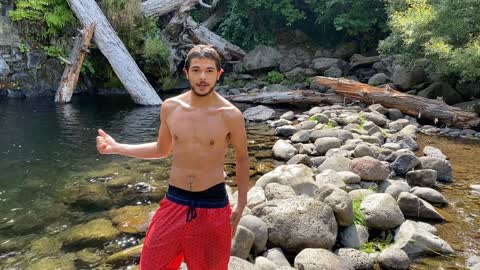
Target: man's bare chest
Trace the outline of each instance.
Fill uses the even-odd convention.
[[[225,122],[221,114],[219,113],[205,113],[186,112],[173,115],[168,119],[168,124],[174,144],[197,144],[214,147],[224,146],[229,132]]]

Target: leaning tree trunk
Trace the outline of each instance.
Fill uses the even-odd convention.
[[[320,104],[340,104],[344,102],[344,97],[334,94],[325,94],[310,90],[295,90],[297,91],[277,92],[273,92],[250,94],[242,94],[230,96],[225,97],[228,101],[246,103],[263,104],[286,104],[300,106],[317,106]]]
[[[92,23],[90,26],[79,31],[80,33],[76,36],[74,47],[71,53],[70,59],[65,68],[64,72],[62,76],[61,81],[56,93],[55,98],[55,103],[69,103],[78,81],[80,72],[82,67],[83,61],[90,46],[90,42],[93,36],[94,31],[95,27],[95,23]]]
[[[135,103],[143,105],[160,105],[162,101],[148,81],[145,76],[138,67],[122,42],[119,38],[99,7],[94,0],[67,0],[72,10],[83,25],[87,26],[94,22],[96,23],[96,27],[94,36],[94,40],[100,50],[109,61],[114,71],[125,87],[131,96]]]
[[[318,85],[328,86],[334,88],[337,94],[353,99],[356,99],[369,104],[373,104],[377,103],[392,108],[397,108],[406,114],[454,126],[462,128],[476,128],[480,127],[480,118],[474,113],[464,111],[459,108],[450,106],[439,100],[406,94],[392,89],[384,89],[376,87],[350,80],[341,78],[339,79],[319,76],[314,78],[313,82]]]

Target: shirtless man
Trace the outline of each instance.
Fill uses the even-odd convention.
[[[247,140],[243,115],[238,109],[213,90],[223,71],[220,67],[220,56],[211,46],[197,45],[191,49],[187,57],[184,72],[191,86],[191,91],[166,100],[161,107],[160,117],[161,121],[157,142],[136,145],[120,144],[102,130],[98,130],[97,149],[102,154],[117,154],[145,159],[166,158],[172,150],[173,157],[168,190],[149,226],[142,251],[140,265],[140,270],[177,270],[184,259],[189,270],[227,270],[230,254],[232,238],[246,204],[249,178],[249,164],[247,148]],[[238,188],[238,202],[232,210],[229,205],[224,182],[224,157],[229,143],[233,144],[236,155],[236,173]]]

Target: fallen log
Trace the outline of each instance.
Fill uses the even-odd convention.
[[[153,16],[155,17],[164,15],[169,12],[176,11],[174,15],[164,29],[162,33],[170,48],[172,48],[170,58],[174,60],[174,67],[181,63],[186,56],[190,48],[195,44],[210,44],[215,48],[224,60],[229,61],[242,59],[247,53],[239,47],[229,42],[216,34],[204,26],[194,21],[190,16],[191,11],[199,4],[203,7],[210,8],[216,5],[218,0],[212,1],[212,5],[208,5],[199,0],[167,0],[163,1],[157,0],[150,0],[143,3],[143,12],[144,16]],[[210,27],[219,21],[218,17],[222,13],[217,13],[216,18],[212,18],[206,25]]]
[[[220,36],[211,31],[207,28],[197,23],[190,17],[187,20],[187,31],[189,32],[194,43],[207,44],[211,44],[221,55],[224,59],[228,61],[236,59],[242,59],[247,53],[239,47],[229,42]]]
[[[149,0],[142,3],[142,13],[147,17],[160,17],[178,9],[186,0]],[[214,0],[211,5],[206,4],[201,0],[196,0],[196,3],[200,4],[203,7],[207,8],[211,8],[215,6],[218,2],[218,0]]]
[[[75,43],[69,59],[61,79],[60,84],[56,92],[55,99],[55,103],[70,103],[72,95],[76,87],[85,56],[90,46],[90,42],[93,36],[94,31],[95,27],[95,23],[92,23],[90,26],[80,30],[75,40]]]
[[[369,104],[380,104],[389,108],[396,108],[406,114],[417,117],[421,119],[427,119],[436,122],[442,123],[451,126],[462,128],[476,128],[480,127],[480,118],[474,113],[464,111],[459,108],[450,106],[440,100],[424,98],[425,97],[411,95],[388,88],[384,89],[342,78],[333,78],[318,76],[313,78],[313,83],[318,85],[327,86],[335,89],[337,94]]]
[[[339,95],[333,94],[325,94],[310,90],[294,90],[296,91],[278,92],[267,92],[251,94],[243,94],[227,96],[225,98],[230,101],[235,102],[245,103],[262,104],[288,104],[298,106],[317,106],[320,104],[339,104],[345,102],[345,98]]]
[[[162,101],[139,68],[114,30],[95,1],[96,0],[67,0],[71,9],[84,27],[89,25],[94,22],[96,23],[95,33],[93,39],[102,53],[107,59],[111,65],[115,73],[123,84],[135,103],[143,105],[160,105]]]

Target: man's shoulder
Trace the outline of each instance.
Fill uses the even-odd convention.
[[[230,119],[235,118],[243,117],[243,115],[241,111],[235,106],[233,104],[226,100],[224,100],[223,102],[222,100],[222,105],[220,108],[221,112],[222,111],[226,118]]]
[[[180,105],[180,104],[182,101],[180,95],[178,96],[172,97],[167,99],[163,101],[162,106],[163,107],[169,111]]]

